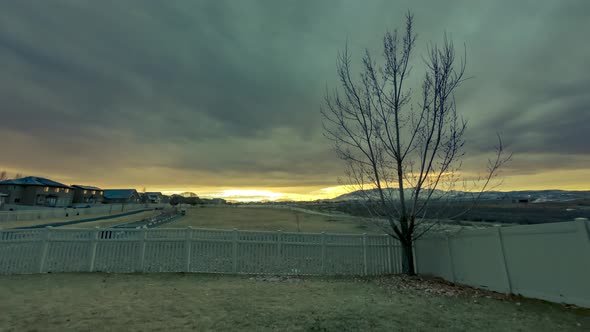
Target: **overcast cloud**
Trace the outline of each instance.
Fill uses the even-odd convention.
[[[590,146],[586,139],[590,121],[590,45],[588,41],[590,2],[584,0],[500,1],[398,1],[384,0],[364,1],[308,0],[304,1],[56,0],[0,0],[0,168],[50,176],[66,182],[88,182],[106,186],[145,185],[155,188],[208,187],[288,188],[297,192],[336,185],[342,168],[321,132],[319,109],[326,86],[336,87],[335,58],[348,39],[357,61],[366,46],[378,53],[383,31],[403,25],[404,10],[414,10],[420,46],[440,39],[444,30],[450,33],[457,45],[467,45],[469,79],[457,95],[459,111],[470,120],[468,143],[472,164],[484,162],[494,144],[495,133],[500,131],[516,159],[506,174],[541,174],[546,171],[588,169]]]

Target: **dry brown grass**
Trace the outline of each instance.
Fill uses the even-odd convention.
[[[343,216],[328,216],[291,211],[286,209],[264,208],[255,208],[209,207],[204,208],[187,208],[187,215],[175,221],[161,226],[167,228],[186,227],[191,226],[197,228],[230,229],[272,231],[281,230],[287,232],[303,232],[316,233],[320,232],[339,233],[383,233],[368,226],[360,219]],[[299,225],[296,221],[299,215]]]
[[[188,274],[93,274],[45,274],[18,276],[0,276],[0,331],[538,331],[587,331],[590,323],[587,311],[575,311],[558,305],[535,301],[502,301],[487,297],[448,296],[410,289],[398,290],[394,287],[385,287],[375,280],[361,280],[350,278],[253,278],[245,276],[231,276]]]

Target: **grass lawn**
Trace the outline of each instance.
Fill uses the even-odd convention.
[[[567,309],[562,306],[538,301],[506,301],[462,295],[453,297],[429,294],[419,289],[398,289],[387,287],[375,280],[333,279],[318,278],[273,280],[248,277],[190,274],[96,274],[57,274],[0,276],[0,331],[583,331],[588,329],[590,322],[588,311]]]
[[[369,227],[359,219],[345,216],[327,216],[293,211],[285,209],[263,208],[239,208],[217,207],[208,207],[204,208],[187,208],[187,215],[173,222],[163,225],[164,228],[186,227],[191,226],[197,228],[230,229],[273,231],[281,230],[287,232],[298,232],[297,216],[299,216],[299,231],[303,232],[358,233],[383,233]]]

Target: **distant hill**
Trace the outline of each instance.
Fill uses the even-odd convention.
[[[485,200],[518,200],[527,201],[533,203],[565,201],[579,199],[590,199],[590,191],[577,191],[551,190],[539,190],[509,191],[505,192],[499,191],[492,191],[483,193],[480,199]],[[377,189],[372,189],[368,190],[361,190],[341,195],[330,200],[336,202],[345,201],[364,200],[368,198],[373,199],[380,199],[379,193]],[[445,192],[440,190],[436,190],[432,193],[432,197],[438,198],[444,195],[450,199],[462,200],[471,199],[478,194],[471,192],[456,191],[450,192]],[[396,189],[389,189],[384,193],[393,199],[399,199],[399,191]],[[430,192],[424,189],[419,196],[426,197]],[[407,196],[413,194],[413,189],[403,190]]]

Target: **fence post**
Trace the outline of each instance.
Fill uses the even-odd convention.
[[[140,232],[140,247],[139,268],[139,272],[145,272],[145,256],[146,246],[147,232],[146,228],[142,228]]]
[[[91,232],[90,247],[90,255],[89,272],[94,272],[95,266],[96,254],[97,250],[97,246],[99,235],[99,228],[98,225],[92,233]]]
[[[283,271],[282,260],[282,232],[283,231],[279,230],[277,232],[277,264],[279,273],[282,273]]]
[[[454,261],[452,252],[451,239],[449,234],[448,232],[445,234],[446,238],[447,249],[449,257],[449,262],[451,273],[453,283],[454,282],[456,282],[456,277],[454,265]]]
[[[186,230],[185,243],[186,255],[186,259],[185,272],[189,273],[190,271],[191,273],[191,263],[192,237],[193,229],[190,225]]]
[[[574,221],[577,225],[578,233],[580,233],[582,242],[582,248],[586,248],[585,252],[590,252],[590,234],[588,228],[586,224],[590,225],[588,222],[582,220],[580,221]]]
[[[399,264],[401,257],[399,247],[399,242],[397,239],[390,236],[391,248],[391,257],[392,273],[396,274],[400,273]]]
[[[39,269],[39,273],[44,273],[47,256],[49,250],[50,240],[50,231],[52,228],[51,226],[47,226],[44,233],[43,240],[41,247],[40,262]]]
[[[238,230],[234,228],[233,232],[233,236],[232,247],[233,247],[232,252],[232,271],[233,273],[237,273],[237,269],[238,249]]]
[[[366,275],[368,274],[367,255],[367,234],[365,233],[363,233],[363,264],[364,266],[363,275],[367,276]]]
[[[505,273],[509,293],[512,293],[512,285],[508,266],[507,264],[505,250],[503,242],[503,238],[502,234],[501,227],[497,227],[497,234],[499,242],[500,248],[500,252],[502,257],[503,265]]]
[[[586,224],[589,223],[583,220],[579,220],[581,221],[574,221],[576,222],[578,231],[582,237],[583,241],[589,244],[590,244],[590,234]]]
[[[388,274],[392,273],[391,251],[391,246],[392,246],[391,242],[391,238],[388,234],[387,236],[385,246],[385,250],[386,270],[386,274]]]
[[[321,235],[321,272],[322,274],[326,274],[326,236],[325,232],[322,232]]]

